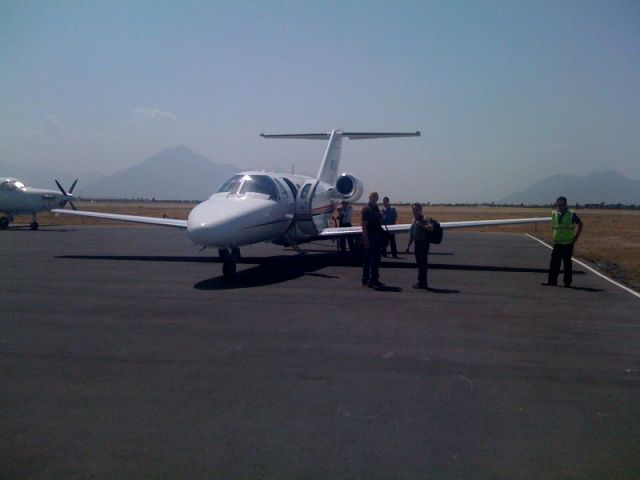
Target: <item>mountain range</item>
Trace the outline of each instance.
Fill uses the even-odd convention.
[[[235,166],[214,163],[205,157],[195,153],[189,148],[184,146],[168,148],[136,165],[130,168],[105,177],[78,189],[78,194],[83,197],[96,198],[146,199],[167,200],[205,200],[229,177],[241,170]]]
[[[557,197],[561,195],[567,197],[569,203],[592,204],[611,204],[640,205],[640,181],[628,178],[615,171],[609,170],[600,172],[595,172],[585,176],[565,175],[553,175],[542,180],[521,191],[515,192],[500,199],[498,203],[505,204],[545,205],[554,203]]]
[[[223,181],[243,169],[231,165],[215,163],[185,146],[168,148],[132,167],[109,176],[104,176],[95,171],[78,175],[80,181],[74,193],[85,198],[151,199],[164,200],[203,200],[209,197]],[[640,181],[628,178],[615,171],[609,170],[584,176],[568,175],[552,175],[524,189],[508,195],[496,202],[500,204],[544,205],[553,203],[560,194],[566,196],[570,204],[613,204],[640,205]],[[76,177],[46,168],[35,168],[22,166],[0,160],[0,175],[18,178],[30,186],[55,189],[54,179],[58,179],[66,189]]]

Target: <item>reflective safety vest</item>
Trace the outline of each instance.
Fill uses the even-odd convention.
[[[570,210],[567,210],[562,217],[558,211],[554,210],[552,214],[553,243],[566,245],[572,243],[574,238],[574,225],[572,221],[574,213]]]

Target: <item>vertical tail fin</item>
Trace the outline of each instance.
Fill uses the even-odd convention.
[[[317,176],[318,180],[332,185],[337,179],[342,147],[342,133],[334,129],[331,133],[324,157],[320,166]]]

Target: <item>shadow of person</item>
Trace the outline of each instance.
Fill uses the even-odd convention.
[[[375,287],[371,289],[376,290],[382,292],[396,292],[394,293],[402,292],[402,288],[388,285],[385,285],[381,287]]]
[[[605,290],[603,289],[594,288],[588,287],[582,287],[571,286],[567,287],[564,287],[573,290],[575,290],[591,292],[595,293],[596,292],[601,292]]]
[[[426,290],[430,292],[444,294],[460,293],[460,290],[450,289],[442,289],[430,287],[426,288]]]

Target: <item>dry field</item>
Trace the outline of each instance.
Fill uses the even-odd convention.
[[[640,210],[577,210],[585,225],[583,233],[575,249],[574,254],[593,263],[602,271],[637,290],[640,290]],[[424,213],[440,221],[533,217],[550,215],[551,209],[504,207],[467,207],[427,206]],[[148,216],[164,216],[185,219],[195,203],[179,202],[101,202],[75,201],[77,209]],[[550,242],[550,228],[548,224],[466,229],[460,231],[511,232],[529,233]],[[114,222],[86,218],[66,217],[56,217],[43,213],[38,216],[41,225],[114,225]],[[399,214],[399,223],[409,223],[412,217],[409,205],[397,206]],[[29,223],[30,216],[16,217],[16,223]],[[359,215],[354,215],[355,224]],[[357,212],[360,206],[355,206]]]

